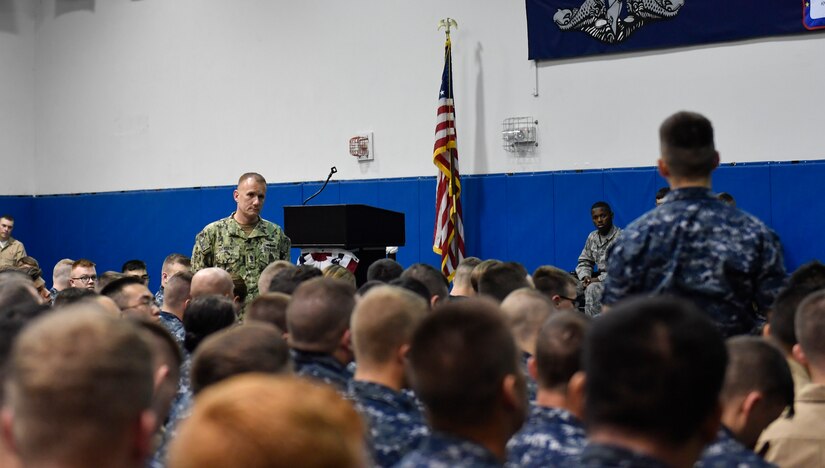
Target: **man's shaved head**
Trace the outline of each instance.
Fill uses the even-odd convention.
[[[217,295],[232,298],[234,290],[234,284],[231,275],[225,270],[215,267],[210,267],[199,271],[194,275],[191,282],[190,297],[193,298],[210,295]]]

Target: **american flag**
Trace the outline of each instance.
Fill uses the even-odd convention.
[[[448,36],[445,47],[445,60],[438,104],[433,161],[438,168],[433,251],[441,256],[441,271],[450,281],[454,276],[458,264],[464,257],[464,236],[460,196],[461,190],[455,124],[455,115],[453,95],[451,57],[451,43]]]

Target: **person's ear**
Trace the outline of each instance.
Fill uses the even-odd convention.
[[[754,410],[760,403],[764,402],[764,398],[761,392],[757,391],[749,391],[740,404],[741,410],[745,419],[745,424],[749,421],[752,416]]]
[[[562,300],[560,295],[556,294],[551,297],[551,300],[553,303],[557,308],[560,306],[561,300]]]
[[[147,459],[153,452],[153,440],[157,419],[153,411],[149,410],[144,410],[140,415],[138,419],[135,423],[133,444],[133,459],[142,461]]]
[[[398,348],[396,358],[398,363],[402,365],[406,364],[408,354],[410,349],[410,345],[411,344],[407,343],[402,345]]]
[[[793,346],[792,351],[792,357],[798,362],[807,368],[809,366],[809,362],[806,355],[801,346],[798,343]]]
[[[577,371],[568,382],[566,400],[567,398],[567,409],[575,416],[580,419],[584,418],[585,401],[586,395],[585,391],[586,381],[586,374],[582,371]]]
[[[771,327],[769,323],[765,323],[762,329],[761,335],[763,338],[767,338],[771,335],[770,334]]]
[[[158,390],[165,379],[169,374],[169,365],[163,364],[155,371],[154,378],[154,384],[153,388],[156,395]]]
[[[436,306],[439,302],[439,297],[436,295],[435,295],[431,297],[430,302],[430,310],[435,309]]]
[[[9,407],[3,407],[0,416],[0,423],[2,434],[2,442],[13,454],[19,454],[17,449],[13,431],[14,413]]]
[[[343,333],[339,342],[339,346],[349,352],[351,352],[352,348],[352,338],[351,331],[348,327]]]
[[[527,365],[527,369],[529,374],[534,380],[538,380],[538,376],[537,365],[536,361],[535,356],[531,356],[528,358]]]
[[[233,191],[233,197],[235,202],[238,202],[239,200],[239,193],[237,189]]]
[[[514,410],[522,407],[526,399],[526,387],[522,381],[520,384],[520,377],[514,374],[507,374],[502,381],[502,402],[507,409]]]
[[[184,301],[184,305],[183,310],[185,311],[188,307],[191,302],[191,298],[192,297],[188,298]]]
[[[714,171],[719,165],[720,163],[720,154],[718,151],[714,151],[714,160],[713,167]]]

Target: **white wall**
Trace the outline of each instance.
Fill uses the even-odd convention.
[[[244,171],[257,170],[273,182],[319,180],[336,164],[341,179],[435,175],[431,160],[436,101],[442,63],[443,34],[436,30],[438,20],[449,15],[460,22],[453,35],[459,147],[465,174],[653,165],[657,153],[656,129],[663,118],[682,107],[706,113],[715,123],[724,162],[825,158],[818,144],[825,114],[816,109],[817,85],[825,79],[825,61],[818,60],[825,43],[823,34],[541,64],[538,71],[539,97],[532,96],[537,74],[527,56],[524,1],[432,0],[308,0],[297,2],[262,0],[42,0],[43,22],[37,30],[35,124],[37,144],[37,194],[230,184]],[[501,149],[500,132],[503,118],[530,115],[539,119],[539,150],[533,157],[516,159]],[[348,137],[365,129],[375,133],[376,162],[361,166],[346,153]],[[15,147],[31,152],[31,128],[2,112],[0,134],[22,139]],[[26,60],[16,60],[14,85],[30,93]],[[0,59],[25,49],[1,32]],[[16,193],[30,191],[31,183],[14,176]]]
[[[35,194],[35,172],[34,101],[34,66],[36,5],[26,0],[0,0],[0,194]]]

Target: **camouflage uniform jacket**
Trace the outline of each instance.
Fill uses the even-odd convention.
[[[423,440],[419,448],[405,456],[396,467],[403,468],[445,468],[449,467],[476,468],[501,467],[502,463],[486,448],[474,442],[439,432],[435,432]]]
[[[769,308],[783,284],[786,276],[781,245],[776,234],[755,217],[717,200],[709,189],[693,187],[674,190],[667,195],[663,204],[639,218],[624,230],[622,236],[613,246],[609,254],[608,275],[602,300],[604,304],[613,304],[625,297],[640,294],[669,294],[690,299],[714,321],[725,336],[748,333],[761,321],[753,307],[763,314]]]
[[[158,291],[155,293],[154,297],[155,303],[158,307],[162,307],[164,299],[164,291],[163,287],[160,287]]]
[[[589,443],[584,448],[580,456],[568,460],[561,466],[572,468],[574,467],[579,468],[583,467],[588,468],[671,468],[667,464],[646,455],[640,454],[621,447],[601,444]]]
[[[233,217],[234,213],[228,217],[209,224],[196,236],[191,259],[192,270],[196,272],[207,267],[218,267],[242,277],[248,289],[247,303],[258,296],[258,280],[262,271],[273,261],[290,258],[290,240],[279,226],[261,218],[255,228],[248,236]]]
[[[511,438],[507,445],[508,457],[507,467],[549,467],[558,466],[563,462],[580,454],[586,442],[586,432],[581,422],[569,412],[563,409],[537,406],[532,407],[528,421],[520,431]]]
[[[530,375],[528,367],[528,361],[532,355],[529,352],[522,351],[520,362],[521,368],[526,380],[526,382],[528,401],[531,402],[535,401],[538,388],[536,380]]]
[[[598,230],[594,230],[588,235],[583,249],[578,259],[576,270],[576,274],[579,279],[591,276],[596,265],[599,273],[598,275],[601,280],[606,272],[607,266],[606,256],[609,248],[620,237],[622,230],[614,225],[606,236],[602,236]]]
[[[15,266],[17,260],[27,255],[24,244],[12,237],[10,237],[5,247],[0,247],[0,267],[5,266]]]
[[[766,461],[734,439],[733,435],[724,425],[719,431],[717,438],[714,442],[706,447],[699,460],[694,466],[697,468],[776,468],[776,465]]]
[[[185,330],[182,321],[175,315],[165,311],[161,311],[159,317],[160,324],[166,328],[170,333],[178,344],[183,353],[183,344],[185,336]]]
[[[368,427],[368,445],[371,449],[372,460],[375,467],[392,467],[405,455],[418,447],[421,440],[430,433],[416,400],[406,393],[397,391],[376,383],[352,380],[349,384],[347,397],[352,400]]]
[[[179,424],[191,414],[193,399],[190,383],[191,357],[184,349],[184,359],[181,365],[178,393],[172,402],[170,410],[166,420],[159,430],[158,444],[155,451],[147,463],[150,468],[162,468],[166,466],[166,461],[169,445],[174,439],[177,433]]]
[[[352,374],[345,365],[342,364],[330,354],[304,351],[292,349],[291,354],[292,360],[297,374],[319,380],[331,385],[336,388],[339,392],[344,393],[347,391],[348,383],[352,378]]]

